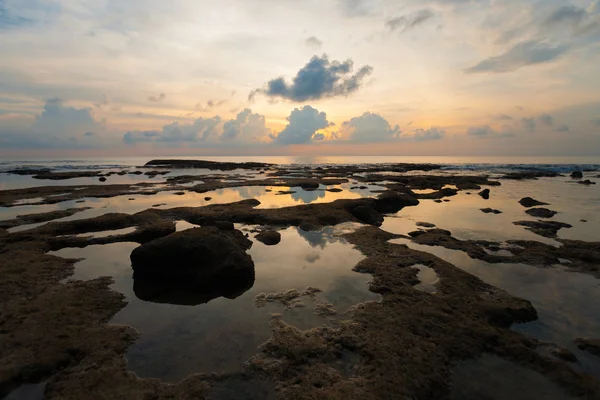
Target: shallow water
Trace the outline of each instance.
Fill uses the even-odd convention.
[[[255,354],[258,346],[269,338],[269,313],[283,313],[286,321],[302,329],[333,323],[344,315],[327,318],[316,316],[313,311],[316,302],[330,302],[340,315],[354,304],[380,298],[367,290],[370,276],[353,272],[352,268],[364,257],[337,235],[353,229],[353,224],[324,229],[320,232],[305,232],[297,228],[289,228],[282,231],[282,242],[276,246],[266,246],[256,240],[249,252],[255,263],[255,281],[253,287],[234,300],[219,297],[205,304],[194,306],[155,303],[139,300],[133,290],[134,282],[129,260],[130,252],[139,245],[132,243],[121,243],[93,246],[82,249],[70,248],[51,253],[62,257],[86,259],[76,264],[74,279],[86,280],[105,275],[115,277],[114,289],[126,295],[129,304],[114,316],[112,323],[130,325],[139,330],[143,336],[128,350],[129,368],[143,377],[155,377],[174,382],[193,372],[238,371],[242,363]],[[302,290],[309,286],[323,290],[314,300],[302,296],[303,307],[284,310],[283,305],[268,303],[264,308],[256,308],[254,298],[261,293],[279,292],[294,288]]]
[[[435,285],[439,282],[439,277],[435,271],[435,270],[427,266],[418,264],[412,267],[418,270],[417,279],[421,282],[413,287],[416,289],[428,293],[434,294],[438,291]]]
[[[560,265],[543,268],[520,264],[493,264],[470,258],[464,251],[452,250],[437,246],[418,245],[407,239],[392,239],[390,243],[405,244],[412,249],[430,253],[478,277],[487,283],[505,290],[514,296],[529,300],[538,312],[539,320],[530,323],[514,325],[513,330],[532,335],[539,339],[556,343],[573,351],[580,360],[579,367],[588,372],[600,376],[600,359],[580,350],[574,345],[573,340],[580,337],[596,337],[600,331],[600,317],[595,299],[600,298],[600,280],[588,275],[568,271]]]

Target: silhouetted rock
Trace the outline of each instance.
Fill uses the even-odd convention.
[[[583,338],[579,338],[574,341],[578,348],[600,357],[600,339]]]
[[[501,179],[522,180],[530,179],[535,180],[541,177],[556,177],[561,175],[556,172],[550,171],[527,171],[525,172],[516,172],[505,174]]]
[[[281,242],[281,235],[279,232],[275,231],[263,231],[256,235],[256,239],[266,245],[275,245]]]
[[[209,201],[213,199],[210,197],[205,197],[204,199],[205,201]]]
[[[338,193],[343,191],[343,189],[337,188],[331,188],[326,190],[329,192],[331,192]]]
[[[436,225],[431,223],[425,222],[417,222],[416,225],[421,227],[430,228],[435,228],[436,226]]]
[[[555,211],[544,208],[532,208],[527,210],[526,209],[526,213],[532,216],[540,218],[551,218],[558,213]]]
[[[175,195],[180,196],[185,195],[185,192],[181,191],[177,192],[174,192],[173,195]]]
[[[490,208],[482,208],[481,211],[487,214],[487,213],[500,214],[502,213],[502,211]]]
[[[101,182],[106,182],[107,180],[108,179],[104,177],[100,177],[99,180]]]
[[[478,193],[481,197],[487,200],[490,196],[490,190],[488,189],[484,189],[484,190]]]
[[[580,171],[573,171],[570,176],[575,179],[579,179],[583,178],[583,173]]]
[[[375,208],[378,212],[385,213],[395,213],[408,206],[415,206],[419,204],[419,200],[407,194],[400,193],[393,191],[388,191],[379,195],[375,201]]]
[[[379,226],[383,223],[384,219],[382,215],[378,211],[371,207],[364,205],[366,206],[359,206],[352,209],[350,213],[359,220],[367,224]]]
[[[577,183],[588,186],[591,185],[595,185],[596,183],[592,181],[588,180],[583,180],[585,181],[580,181]]]
[[[527,208],[531,207],[544,205],[548,205],[548,203],[545,203],[534,199],[530,197],[524,197],[526,198],[522,198],[519,202],[522,206]]]
[[[152,167],[175,168],[181,169],[186,168],[194,168],[214,170],[222,170],[247,169],[254,169],[267,167],[274,164],[251,162],[238,163],[232,162],[220,162],[200,160],[181,160],[173,159],[171,160],[152,160],[145,164],[145,167]]]
[[[552,221],[516,221],[518,222],[513,222],[513,224],[526,227],[526,229],[539,235],[549,238],[555,238],[558,231],[563,228],[571,228],[572,225],[560,222]]]

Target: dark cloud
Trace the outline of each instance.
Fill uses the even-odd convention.
[[[269,81],[264,89],[258,89],[250,93],[249,100],[253,99],[256,94],[261,93],[269,97],[285,99],[296,102],[300,102],[338,96],[346,96],[358,90],[364,78],[372,73],[373,68],[369,66],[362,66],[355,75],[351,75],[353,68],[353,60],[347,60],[343,62],[334,61],[330,62],[326,54],[321,57],[314,56],[297,74],[289,85],[282,77]]]
[[[484,60],[469,68],[465,69],[465,73],[476,73],[487,72],[500,73],[513,71],[526,66],[551,62],[561,57],[570,47],[563,45],[553,46],[549,44],[537,41],[528,41],[517,44],[501,55]]]
[[[312,37],[307,38],[305,42],[307,46],[313,48],[318,49],[322,47],[323,43],[323,42],[316,37],[314,36],[310,36]]]
[[[288,125],[276,136],[273,135],[274,143],[283,145],[300,144],[309,143],[313,138],[316,132],[321,129],[328,128],[331,124],[328,120],[325,112],[320,112],[316,109],[308,105],[299,109],[297,108],[293,110],[288,118]],[[322,140],[321,136],[315,140]]]
[[[558,132],[570,132],[570,130],[569,126],[565,125],[563,125],[559,126],[556,130]]]
[[[543,114],[538,117],[539,122],[547,126],[553,126],[554,124],[554,120],[552,116],[548,114]]]
[[[230,141],[236,139],[242,138],[246,141],[250,141],[259,137],[268,135],[269,131],[266,127],[265,122],[265,117],[259,114],[252,113],[251,109],[245,109],[239,113],[236,118],[228,121],[224,124],[222,133],[220,136],[220,141]]]
[[[534,132],[536,127],[536,123],[534,118],[522,118],[521,121],[522,128],[529,132]]]
[[[325,135],[321,133],[316,133],[313,137],[314,140],[320,141],[325,139]]]
[[[442,129],[436,127],[432,127],[428,129],[414,129],[414,139],[418,141],[422,141],[437,140],[442,139],[445,135],[445,131]]]
[[[435,14],[429,9],[423,9],[412,13],[398,17],[392,18],[386,22],[386,26],[389,30],[393,31],[397,30],[401,30],[401,32],[405,32],[414,28],[422,24],[428,20],[434,17]]]
[[[148,100],[154,102],[158,102],[164,100],[166,97],[167,96],[163,93],[161,93],[157,96],[152,96],[148,97]]]
[[[567,23],[577,25],[581,23],[587,16],[587,12],[584,10],[574,6],[570,5],[566,5],[561,7],[548,16],[544,23],[547,25],[551,25]]]
[[[33,22],[32,20],[19,15],[15,13],[10,9],[9,9],[4,0],[0,0],[0,30],[5,29],[15,28],[32,24]]]
[[[343,123],[341,131],[342,135],[352,141],[359,142],[383,142],[397,139],[401,133],[399,126],[392,127],[386,119],[377,114],[366,112],[361,116],[353,118]]]
[[[492,136],[497,134],[497,132],[492,129],[489,125],[485,125],[483,126],[479,126],[471,127],[467,129],[467,135],[472,136],[481,137]]]

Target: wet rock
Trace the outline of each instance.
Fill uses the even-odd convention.
[[[423,235],[424,235],[428,232],[424,230],[416,230],[418,231],[413,231],[408,233],[408,236],[413,237],[413,238],[416,237]]]
[[[350,212],[352,215],[362,222],[367,224],[379,226],[383,223],[384,219],[382,215],[378,211],[371,207],[364,205],[366,206],[360,206],[353,208]]]
[[[154,240],[134,249],[130,256],[135,277],[147,279],[183,279],[219,281],[225,283],[238,277],[247,278],[254,270],[254,264],[250,256],[245,251],[251,247],[252,242],[244,237],[243,233],[237,230],[224,231],[212,226],[205,226],[174,233],[168,236]]]
[[[549,238],[555,238],[559,230],[563,228],[572,228],[572,225],[565,223],[553,221],[516,221],[518,222],[513,222],[513,224],[526,227],[526,229],[539,235]]]
[[[171,159],[169,160],[152,160],[145,164],[145,167],[152,167],[175,168],[180,169],[193,168],[215,170],[228,170],[226,171],[237,169],[255,169],[269,167],[274,164],[251,162],[245,162],[241,163],[231,162],[220,162],[200,160],[185,160]]]
[[[173,195],[181,196],[185,195],[185,192],[181,191],[177,192],[174,192]]]
[[[337,314],[337,312],[332,304],[328,302],[320,302],[315,305],[315,314],[321,317],[325,317],[332,316]]]
[[[343,189],[337,188],[331,188],[326,190],[329,192],[338,193],[343,191]]]
[[[600,357],[600,339],[584,338],[579,338],[575,340],[575,344],[577,345],[579,349],[583,350]]]
[[[443,201],[439,199],[434,200],[435,203],[443,203]]]
[[[106,182],[107,180],[108,179],[104,177],[100,177],[98,180],[101,182]]]
[[[517,172],[505,174],[501,179],[522,180],[536,180],[541,177],[556,177],[561,175],[555,172],[551,171],[528,171],[526,172]]]
[[[551,218],[557,214],[557,212],[555,211],[544,208],[532,208],[525,211],[529,215],[540,218]]]
[[[417,222],[416,225],[420,227],[429,228],[435,228],[436,226],[436,225],[431,223],[425,222]]]
[[[206,201],[210,201],[213,199],[210,197],[205,197],[204,200]]]
[[[569,350],[568,349],[556,346],[556,347],[550,350],[550,353],[556,357],[569,362],[577,362],[577,357]]]
[[[491,213],[496,214],[501,214],[502,212],[502,211],[490,208],[482,208],[481,211],[487,214]]]
[[[162,203],[153,205],[151,206],[154,208],[167,205],[167,203]]]
[[[66,180],[75,178],[92,177],[96,177],[100,176],[101,172],[99,171],[75,171],[61,172],[57,172],[47,171],[49,172],[40,173],[33,176],[33,179],[46,180]]]
[[[387,191],[387,192],[380,194],[375,201],[375,208],[378,212],[383,213],[395,213],[401,210],[405,207],[410,206],[415,206],[419,204],[419,200],[407,194],[400,193],[393,191]]]
[[[299,227],[302,230],[306,232],[318,231],[319,230],[319,226],[312,222],[308,220],[304,220],[300,222]]]
[[[287,195],[296,193],[296,191],[292,191],[290,190],[288,191],[279,191],[279,192],[275,194],[278,195]]]
[[[122,176],[126,175],[127,173],[127,171],[119,171],[117,174],[117,175]]]
[[[585,181],[580,181],[577,183],[588,186],[591,185],[595,185],[596,183],[592,181],[588,180],[583,180]]]
[[[80,212],[91,209],[90,207],[84,207],[80,208],[72,208],[64,210],[60,210],[43,213],[29,214],[21,216],[10,220],[0,221],[0,228],[9,229],[18,226],[29,224],[33,224],[46,222],[61,218],[68,217]]]
[[[204,225],[217,227],[220,230],[227,231],[231,231],[235,229],[234,223],[230,221],[226,221],[220,220],[222,221],[218,221],[208,222]]]
[[[534,199],[530,197],[524,197],[526,198],[522,198],[519,202],[522,206],[528,208],[536,206],[547,205],[549,204]]]
[[[131,171],[133,172],[129,172],[128,174],[133,175],[141,175],[144,173],[141,171]]]
[[[263,231],[256,235],[256,239],[266,245],[277,245],[281,240],[281,235],[279,232],[275,231]]]
[[[320,185],[319,184],[318,182],[307,181],[305,182],[299,182],[298,186],[299,186],[303,189],[307,190],[314,189],[318,189]]]
[[[272,190],[270,189],[265,189],[265,192],[272,192]]]
[[[50,169],[37,169],[21,168],[19,169],[11,170],[7,171],[8,174],[21,175],[21,176],[34,175],[38,175],[50,173]]]
[[[442,199],[445,197],[449,197],[454,196],[458,194],[458,190],[457,189],[449,188],[443,188],[433,193],[419,194],[415,194],[416,198],[421,199]]]
[[[569,175],[574,179],[579,179],[583,178],[583,173],[580,171],[574,171]]]
[[[489,199],[490,195],[490,191],[489,189],[485,189],[477,194],[483,198],[484,199]]]

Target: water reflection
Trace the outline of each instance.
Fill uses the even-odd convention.
[[[234,299],[219,297],[197,306],[181,305],[198,303],[198,292],[187,290],[186,285],[167,285],[160,287],[161,293],[156,295],[156,286],[150,288],[150,303],[137,297],[147,298],[146,288],[133,279],[129,259],[130,252],[139,245],[132,243],[121,243],[93,246],[82,249],[70,248],[51,253],[66,258],[86,258],[77,264],[73,279],[91,279],[98,276],[109,275],[115,278],[114,289],[125,294],[130,304],[114,316],[112,323],[132,325],[142,333],[141,338],[128,350],[129,367],[143,377],[155,377],[175,382],[193,372],[235,371],[240,369],[241,364],[256,353],[256,348],[270,337],[268,314],[274,312],[284,313],[286,321],[304,329],[336,321],[315,315],[313,309],[316,302],[330,302],[340,314],[356,303],[378,299],[378,295],[368,291],[370,276],[351,271],[364,256],[336,235],[355,228],[349,224],[336,229],[329,229],[311,233],[314,246],[293,227],[281,231],[282,242],[275,246],[268,246],[256,241],[248,252],[255,262],[255,278],[254,285]],[[284,291],[293,288],[301,290],[309,286],[324,290],[307,302],[305,307],[285,311],[282,305],[270,304],[258,309],[253,302],[258,294]]]

